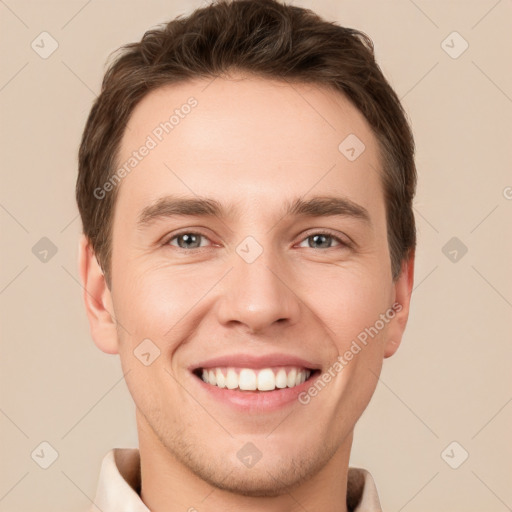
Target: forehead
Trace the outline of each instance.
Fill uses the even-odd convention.
[[[190,81],[164,86],[148,94],[134,109],[120,146],[118,167],[132,160],[133,166],[125,166],[128,171],[120,184],[118,202],[128,202],[132,208],[140,209],[160,197],[163,192],[210,196],[232,203],[234,196],[239,199],[260,197],[260,203],[288,192],[298,196],[313,191],[317,193],[336,192],[358,198],[360,203],[369,203],[369,194],[380,194],[379,153],[376,139],[364,116],[340,93],[320,85],[270,80],[249,75]],[[346,158],[353,156],[352,147],[357,152],[364,150],[357,159]],[[133,158],[145,146],[145,156]]]

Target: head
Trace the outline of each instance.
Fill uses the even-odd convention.
[[[326,22],[310,11],[268,0],[219,2],[145,33],[140,42],[126,45],[109,67],[86,124],[80,148],[76,195],[83,226],[79,260],[93,341],[106,353],[118,353],[137,409],[139,431],[150,446],[157,446],[193,473],[217,487],[251,495],[275,494],[316,474],[350,441],[353,428],[372,396],[383,360],[396,352],[407,322],[416,238],[412,204],[416,183],[413,138],[400,102],[375,62],[372,41],[361,32]],[[311,372],[310,381],[301,384],[302,395],[286,405],[263,410],[255,408],[242,415],[238,407],[210,397],[200,376],[205,366],[215,367],[213,359],[243,354],[250,366],[261,355],[298,357]],[[239,450],[250,442],[263,454],[259,463],[250,469],[240,463]],[[277,358],[272,366],[294,366]],[[281,474],[279,482],[268,475]]]

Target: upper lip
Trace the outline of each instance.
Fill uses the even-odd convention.
[[[241,354],[221,356],[202,361],[192,365],[188,368],[192,371],[205,368],[228,367],[234,367],[260,369],[265,368],[283,366],[291,366],[302,367],[313,370],[320,368],[320,365],[296,356],[282,353],[276,353],[261,356],[257,356],[249,354]]]

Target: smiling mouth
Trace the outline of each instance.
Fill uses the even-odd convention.
[[[252,368],[219,367],[213,368],[198,368],[193,371],[194,375],[199,378],[205,383],[216,387],[242,391],[253,391],[262,392],[295,387],[312,378],[321,371],[302,367],[288,366],[286,367],[277,367],[256,369]]]

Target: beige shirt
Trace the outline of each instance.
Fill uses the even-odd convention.
[[[140,470],[140,455],[138,449],[115,448],[106,454],[102,462],[96,496],[90,512],[98,512],[98,508],[103,512],[150,512],[139,496],[141,483]],[[348,475],[347,498],[347,506],[350,512],[382,512],[374,480],[369,472],[360,468],[350,467]]]

